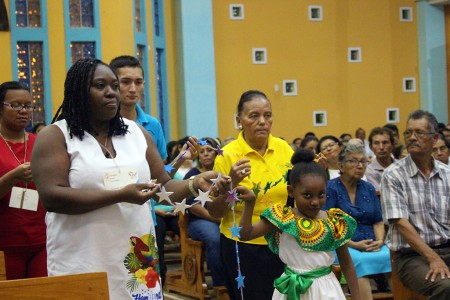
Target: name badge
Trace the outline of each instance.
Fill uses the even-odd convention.
[[[129,184],[138,183],[138,175],[137,170],[130,168],[119,168],[104,174],[104,184],[106,190],[117,190],[122,188]]]
[[[35,190],[22,188],[20,187],[13,187],[12,189],[10,201],[9,206],[14,208],[23,209],[34,211],[37,211],[38,203],[39,199],[38,192]]]

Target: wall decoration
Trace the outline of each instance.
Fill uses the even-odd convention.
[[[322,6],[308,6],[309,14],[309,20],[312,21],[322,21],[323,19]]]
[[[242,4],[230,4],[230,19],[235,20],[240,20],[244,19],[244,5]]]
[[[314,126],[318,127],[319,126],[327,126],[327,112],[325,111],[314,111],[313,114],[313,118]]]
[[[400,21],[403,22],[412,22],[413,20],[413,14],[412,7],[400,7]]]
[[[252,50],[252,54],[253,64],[267,64],[267,49],[265,48],[253,48]]]
[[[399,108],[387,108],[386,111],[386,122],[389,123],[398,123],[400,122],[399,115]]]
[[[416,92],[416,79],[412,77],[407,77],[409,78],[403,78],[403,92],[407,93],[411,93]]]
[[[283,83],[283,95],[286,96],[296,96],[297,94],[297,81],[295,80],[284,80]]]
[[[362,52],[360,47],[350,47],[352,48],[348,48],[348,61],[353,63],[354,62],[361,62],[362,60]]]

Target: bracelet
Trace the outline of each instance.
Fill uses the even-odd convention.
[[[194,186],[194,182],[195,176],[193,176],[189,178],[189,182],[188,186],[190,191],[193,196],[198,197],[199,195],[197,191],[195,191]]]

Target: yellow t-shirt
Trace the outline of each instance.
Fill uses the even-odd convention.
[[[224,156],[217,155],[214,166],[214,170],[222,173],[228,175],[232,166],[236,161],[246,158],[250,159],[251,171],[251,175],[242,180],[239,185],[244,186],[252,190],[257,183],[261,190],[269,183],[273,184],[278,181],[280,182],[269,189],[265,194],[263,189],[259,192],[253,212],[252,223],[260,222],[260,214],[267,208],[277,203],[285,204],[287,197],[287,186],[284,177],[287,171],[291,166],[290,162],[293,152],[292,148],[283,140],[269,135],[267,148],[263,157],[256,151],[251,148],[244,139],[242,131],[236,140],[230,143],[223,148],[223,152]],[[231,210],[221,219],[220,230],[222,234],[231,239],[231,231],[229,230],[233,225],[233,218]],[[245,204],[236,202],[235,209],[236,223],[238,227],[240,218]],[[253,244],[267,244],[264,236],[247,242]],[[235,240],[240,240],[237,238],[232,238]]]

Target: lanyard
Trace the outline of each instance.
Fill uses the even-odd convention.
[[[1,132],[0,131],[0,136],[7,146],[17,161],[19,165],[23,164],[21,162],[16,155],[9,144],[3,136]],[[24,135],[24,140],[25,148],[23,162],[24,164],[26,161],[27,149],[26,134],[25,132]]]

